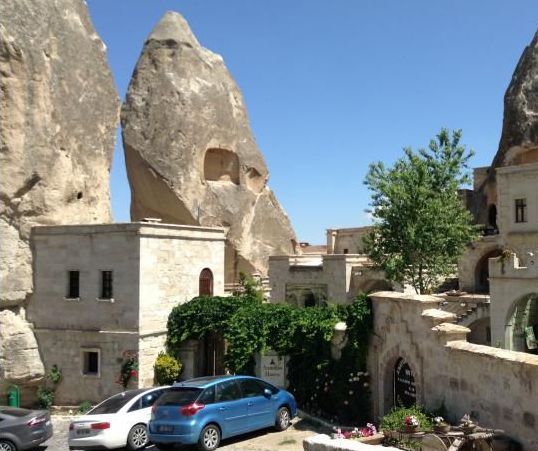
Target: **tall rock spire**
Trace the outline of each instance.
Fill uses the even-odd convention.
[[[295,250],[295,235],[288,218],[267,186],[268,170],[252,134],[242,95],[220,56],[200,46],[184,18],[178,13],[168,12],[155,27],[146,41],[132,78],[121,114],[124,146],[129,180],[132,194],[131,216],[134,221],[147,216],[158,217],[169,223],[224,227],[227,231],[226,262],[226,281],[237,281],[238,271],[266,273],[269,254],[292,254]]]
[[[523,150],[538,147],[538,31],[531,42],[525,49],[521,56],[504,97],[504,109],[503,128],[498,151],[492,163],[493,167],[502,166],[510,162],[505,162],[509,150]]]

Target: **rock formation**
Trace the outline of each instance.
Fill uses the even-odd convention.
[[[44,371],[43,365],[39,357],[38,346],[33,332],[24,319],[9,309],[0,310],[0,381],[2,380],[31,383],[42,378]]]
[[[295,253],[295,235],[288,218],[267,186],[268,170],[252,135],[242,95],[223,62],[222,57],[200,46],[183,17],[176,12],[167,12],[149,36],[135,69],[121,113],[124,145],[128,175],[132,193],[131,208],[132,221],[146,217],[160,217],[164,222],[208,226],[223,226],[227,231],[226,262],[226,282],[237,280],[238,271],[266,273],[269,255]]]
[[[509,85],[505,93],[504,106],[503,127],[498,149],[490,167],[477,169],[474,174],[475,184],[471,210],[477,223],[495,227],[496,215],[490,212],[490,208],[498,203],[497,196],[496,167],[533,163],[538,163],[538,31],[529,45],[525,48],[516,67]]]
[[[14,367],[0,370],[15,382],[35,380],[39,371],[43,371],[30,327],[24,320],[24,304],[29,301],[32,290],[32,256],[29,242],[32,225],[109,222],[111,218],[109,199],[109,177],[118,115],[119,101],[106,59],[105,46],[94,31],[84,2],[77,0],[2,0],[0,6],[0,222],[0,309],[10,308],[19,318],[3,311],[0,320],[3,341],[1,353],[12,342],[25,351]],[[9,361],[9,357],[0,353],[1,365]],[[11,329],[15,335],[10,338]]]
[[[519,60],[504,98],[504,109],[503,128],[498,151],[492,164],[493,167],[502,166],[508,152],[512,149],[529,150],[538,147],[538,31],[531,42],[524,51]],[[510,163],[525,163],[525,159],[521,161],[517,158]],[[532,162],[538,162],[538,155],[533,155]]]

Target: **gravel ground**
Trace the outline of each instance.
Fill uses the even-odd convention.
[[[298,451],[303,449],[302,442],[304,438],[317,433],[314,426],[303,420],[295,419],[291,427],[287,430],[283,432],[278,432],[268,429],[224,440],[218,450],[229,451],[272,451],[276,449],[284,451]],[[52,419],[54,430],[54,436],[37,449],[43,451],[68,451],[67,439],[68,433],[68,428],[71,417],[53,415]],[[149,451],[159,451],[154,445],[145,449]],[[194,447],[183,448],[185,451],[197,449]]]

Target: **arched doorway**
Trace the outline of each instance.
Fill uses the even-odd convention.
[[[507,320],[505,330],[505,340],[506,348],[515,351],[538,354],[538,344],[536,339],[538,335],[538,293],[533,293],[524,296],[515,302]]]
[[[475,292],[480,293],[489,293],[489,259],[494,258],[499,256],[501,252],[500,249],[496,249],[487,253],[481,257],[477,264],[475,268]]]
[[[213,296],[213,276],[212,271],[208,268],[204,268],[201,272],[199,278],[199,296]]]
[[[417,397],[415,380],[414,375],[408,363],[403,358],[399,358],[396,363],[394,370],[393,382],[394,386],[394,405],[396,406],[411,407],[417,403]]]

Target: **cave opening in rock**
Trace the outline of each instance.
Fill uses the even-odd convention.
[[[208,181],[231,182],[237,185],[240,183],[239,170],[239,159],[236,153],[229,150],[218,148],[214,148],[206,150],[204,161],[204,178]]]

